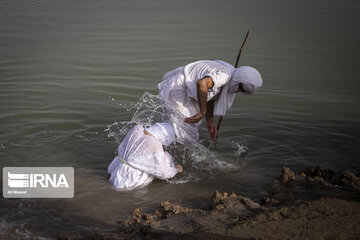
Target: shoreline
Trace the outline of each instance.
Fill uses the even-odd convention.
[[[325,170],[318,167],[310,167],[297,176],[290,168],[283,167],[279,178],[275,180],[261,202],[256,202],[246,197],[232,193],[220,193],[216,191],[211,200],[212,208],[207,210],[195,208],[185,208],[178,204],[166,201],[161,203],[159,208],[155,209],[151,212],[144,213],[136,208],[126,219],[119,222],[119,228],[110,233],[96,231],[85,235],[77,233],[62,233],[56,238],[60,240],[91,239],[207,239],[351,239],[358,239],[360,235],[360,180],[359,176],[349,171],[335,172],[331,170]]]

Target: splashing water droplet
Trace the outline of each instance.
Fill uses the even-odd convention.
[[[168,180],[169,183],[176,184],[198,181],[202,179],[212,177],[217,172],[223,173],[224,172],[238,170],[244,166],[237,160],[247,151],[247,147],[245,145],[241,145],[234,141],[233,141],[228,144],[226,142],[227,150],[222,152],[218,152],[215,150],[211,150],[199,143],[195,144],[190,147],[182,144],[180,142],[174,143],[165,149],[167,151],[172,155],[175,163],[182,165],[184,169],[184,173],[177,175],[175,179]],[[132,113],[131,119],[127,121],[116,121],[112,124],[108,125],[104,131],[108,132],[108,137],[115,138],[117,143],[120,144],[122,140],[133,126],[137,124],[143,125],[145,127],[149,126],[158,122],[167,122],[165,121],[175,120],[165,112],[165,104],[155,95],[145,92],[141,98],[136,103],[132,103],[128,105],[122,104],[116,104],[123,109]],[[178,123],[184,121],[181,119],[177,119]],[[231,148],[230,155],[229,152],[229,147]]]

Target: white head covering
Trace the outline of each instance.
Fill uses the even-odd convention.
[[[262,85],[262,78],[259,72],[255,68],[248,66],[241,66],[235,70],[229,83],[229,92],[234,93],[237,91],[239,83],[242,83],[245,91],[249,94],[253,93],[256,89],[261,87]]]
[[[157,140],[161,142],[162,145],[167,146],[171,144],[171,143],[175,141],[175,132],[173,126],[169,123],[157,123],[145,129],[147,131],[153,135]]]
[[[255,68],[248,66],[242,66],[234,70],[231,80],[225,85],[224,85],[219,97],[218,102],[217,102],[214,110],[214,114],[220,116],[224,116],[226,111],[226,110],[230,108],[234,100],[236,92],[239,86],[239,83],[242,83],[245,91],[247,91],[243,94],[250,94],[254,92],[258,88],[262,87],[262,78],[259,72]]]

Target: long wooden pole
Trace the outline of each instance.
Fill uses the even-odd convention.
[[[239,60],[240,60],[240,56],[242,52],[242,50],[245,44],[247,39],[250,32],[249,29],[244,40],[238,54],[236,61],[235,68],[239,67],[238,66]]]
[[[236,68],[238,67],[239,59],[240,61],[240,56],[242,52],[242,50],[245,44],[247,39],[250,32],[249,29],[248,31],[245,38],[239,51],[237,57],[235,65],[235,69]],[[223,119],[223,115],[222,117],[221,115],[217,126],[217,133],[219,130],[220,126]],[[214,142],[216,140],[215,138]]]

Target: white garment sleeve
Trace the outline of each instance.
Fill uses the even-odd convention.
[[[172,156],[167,152],[165,150],[164,154],[165,166],[166,164],[167,168],[165,172],[164,173],[165,178],[171,178],[175,176],[178,172],[178,171],[174,164]]]
[[[217,93],[221,90],[217,90],[219,89],[230,81],[231,77],[229,74],[221,71],[217,71],[213,73],[208,73],[203,76],[202,78],[205,77],[209,77],[212,79],[213,83],[213,84],[212,88],[207,91]],[[192,98],[196,101],[198,101],[197,94],[197,81],[187,82],[187,95]],[[208,95],[208,100],[210,100],[211,96],[211,95],[212,94]]]
[[[219,88],[225,85],[231,78],[231,76],[227,73],[220,71],[215,71],[217,72],[207,74],[206,76],[210,77],[212,80],[214,84],[212,88],[215,89],[215,88]]]
[[[205,77],[210,77],[214,83],[211,91],[214,92],[218,89],[225,85],[226,83],[230,81],[231,77],[231,70],[224,65],[218,62],[212,61],[197,61],[199,62],[192,63],[188,65],[184,68],[185,77],[185,81],[187,89],[187,95],[197,101],[198,101],[197,96],[197,81]]]

